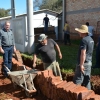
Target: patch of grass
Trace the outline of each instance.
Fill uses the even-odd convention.
[[[3,57],[1,53],[0,54],[0,58],[2,58]]]
[[[71,70],[75,69],[77,58],[78,45],[73,45],[73,44],[70,46],[60,45],[61,53],[62,51],[62,56],[63,56],[61,60],[60,60],[58,56],[57,55],[57,60],[59,63],[61,67],[62,68],[66,70],[67,72],[67,69],[71,69]]]
[[[57,54],[57,61],[58,61],[61,68],[63,72],[69,73],[73,73],[75,70],[77,59],[77,55],[80,42],[80,40],[73,40],[71,41],[72,45],[70,46],[66,46],[61,43],[59,44],[62,54],[63,58],[61,59],[60,60]],[[92,69],[91,72],[92,70],[92,75],[95,75],[100,74],[100,70],[98,69]],[[23,54],[22,52],[22,56],[27,57],[25,58],[33,59],[33,55],[32,54],[30,55],[27,53]],[[95,64],[96,59],[95,58],[95,52],[96,52],[94,49],[93,54],[93,58],[92,63],[93,65],[92,66],[96,65]],[[39,58],[40,59],[41,59],[40,55]]]
[[[25,58],[23,59],[27,58],[32,60],[33,59],[33,55],[31,54],[25,53],[21,53],[21,55]]]

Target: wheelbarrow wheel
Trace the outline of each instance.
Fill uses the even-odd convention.
[[[26,96],[28,97],[32,97],[33,95],[27,91],[25,91]]]

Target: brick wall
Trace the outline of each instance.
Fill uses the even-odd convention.
[[[94,27],[96,31],[97,26],[97,22],[100,21],[100,0],[66,0],[66,18],[69,23],[71,27],[71,32],[74,33],[75,33],[75,27],[79,27],[80,25],[84,24],[88,21],[90,24],[90,25],[94,26]]]
[[[54,76],[52,70],[47,70],[43,71],[38,71],[36,78],[35,76],[35,81],[34,83],[37,90],[37,91],[41,91],[41,93],[49,99],[52,100],[100,100],[100,95],[95,94],[93,90],[89,90],[86,88],[82,86],[74,84],[74,83],[70,81],[71,82],[63,81],[65,80],[60,80],[60,77],[58,76]],[[24,65],[22,64],[15,59],[13,57],[12,61],[13,65],[14,68],[15,66],[16,70],[18,70],[21,68],[19,67]],[[29,68],[30,71],[30,68],[28,66],[26,67]],[[30,89],[29,91],[31,91]]]

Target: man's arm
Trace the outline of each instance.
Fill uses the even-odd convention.
[[[16,47],[15,47],[15,38],[14,37],[13,31],[12,34],[13,34],[13,43],[14,43],[14,54],[16,52]],[[11,30],[12,31],[12,30]]]
[[[35,53],[33,56],[33,67],[35,68],[36,67],[37,55]]]
[[[48,25],[50,25],[50,19],[48,22]]]
[[[43,17],[43,26],[45,22],[44,18]]]
[[[58,44],[55,45],[59,55],[60,59],[62,59],[62,55],[60,50],[60,46],[59,48]]]
[[[80,68],[83,74],[84,72],[84,64],[86,57],[86,49],[82,49],[84,50],[81,50],[80,61]]]
[[[0,51],[3,55],[4,54],[4,50],[2,48],[1,42],[2,38],[1,31],[0,29]]]

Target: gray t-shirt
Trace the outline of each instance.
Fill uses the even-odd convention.
[[[47,45],[43,45],[39,43],[36,47],[35,52],[36,55],[40,54],[42,58],[42,61],[45,63],[51,63],[56,60],[56,52],[54,48],[54,47],[56,44],[56,42],[52,39],[47,39]]]
[[[15,42],[14,35],[11,30],[6,31],[5,27],[4,29],[1,29],[0,32],[0,46],[8,46],[15,45]]]
[[[92,55],[94,46],[94,42],[92,38],[89,36],[85,36],[87,37],[84,37],[81,41],[79,48],[78,55],[78,64],[80,64],[80,58],[82,48],[84,51],[86,48],[86,57],[85,62],[92,61]]]

